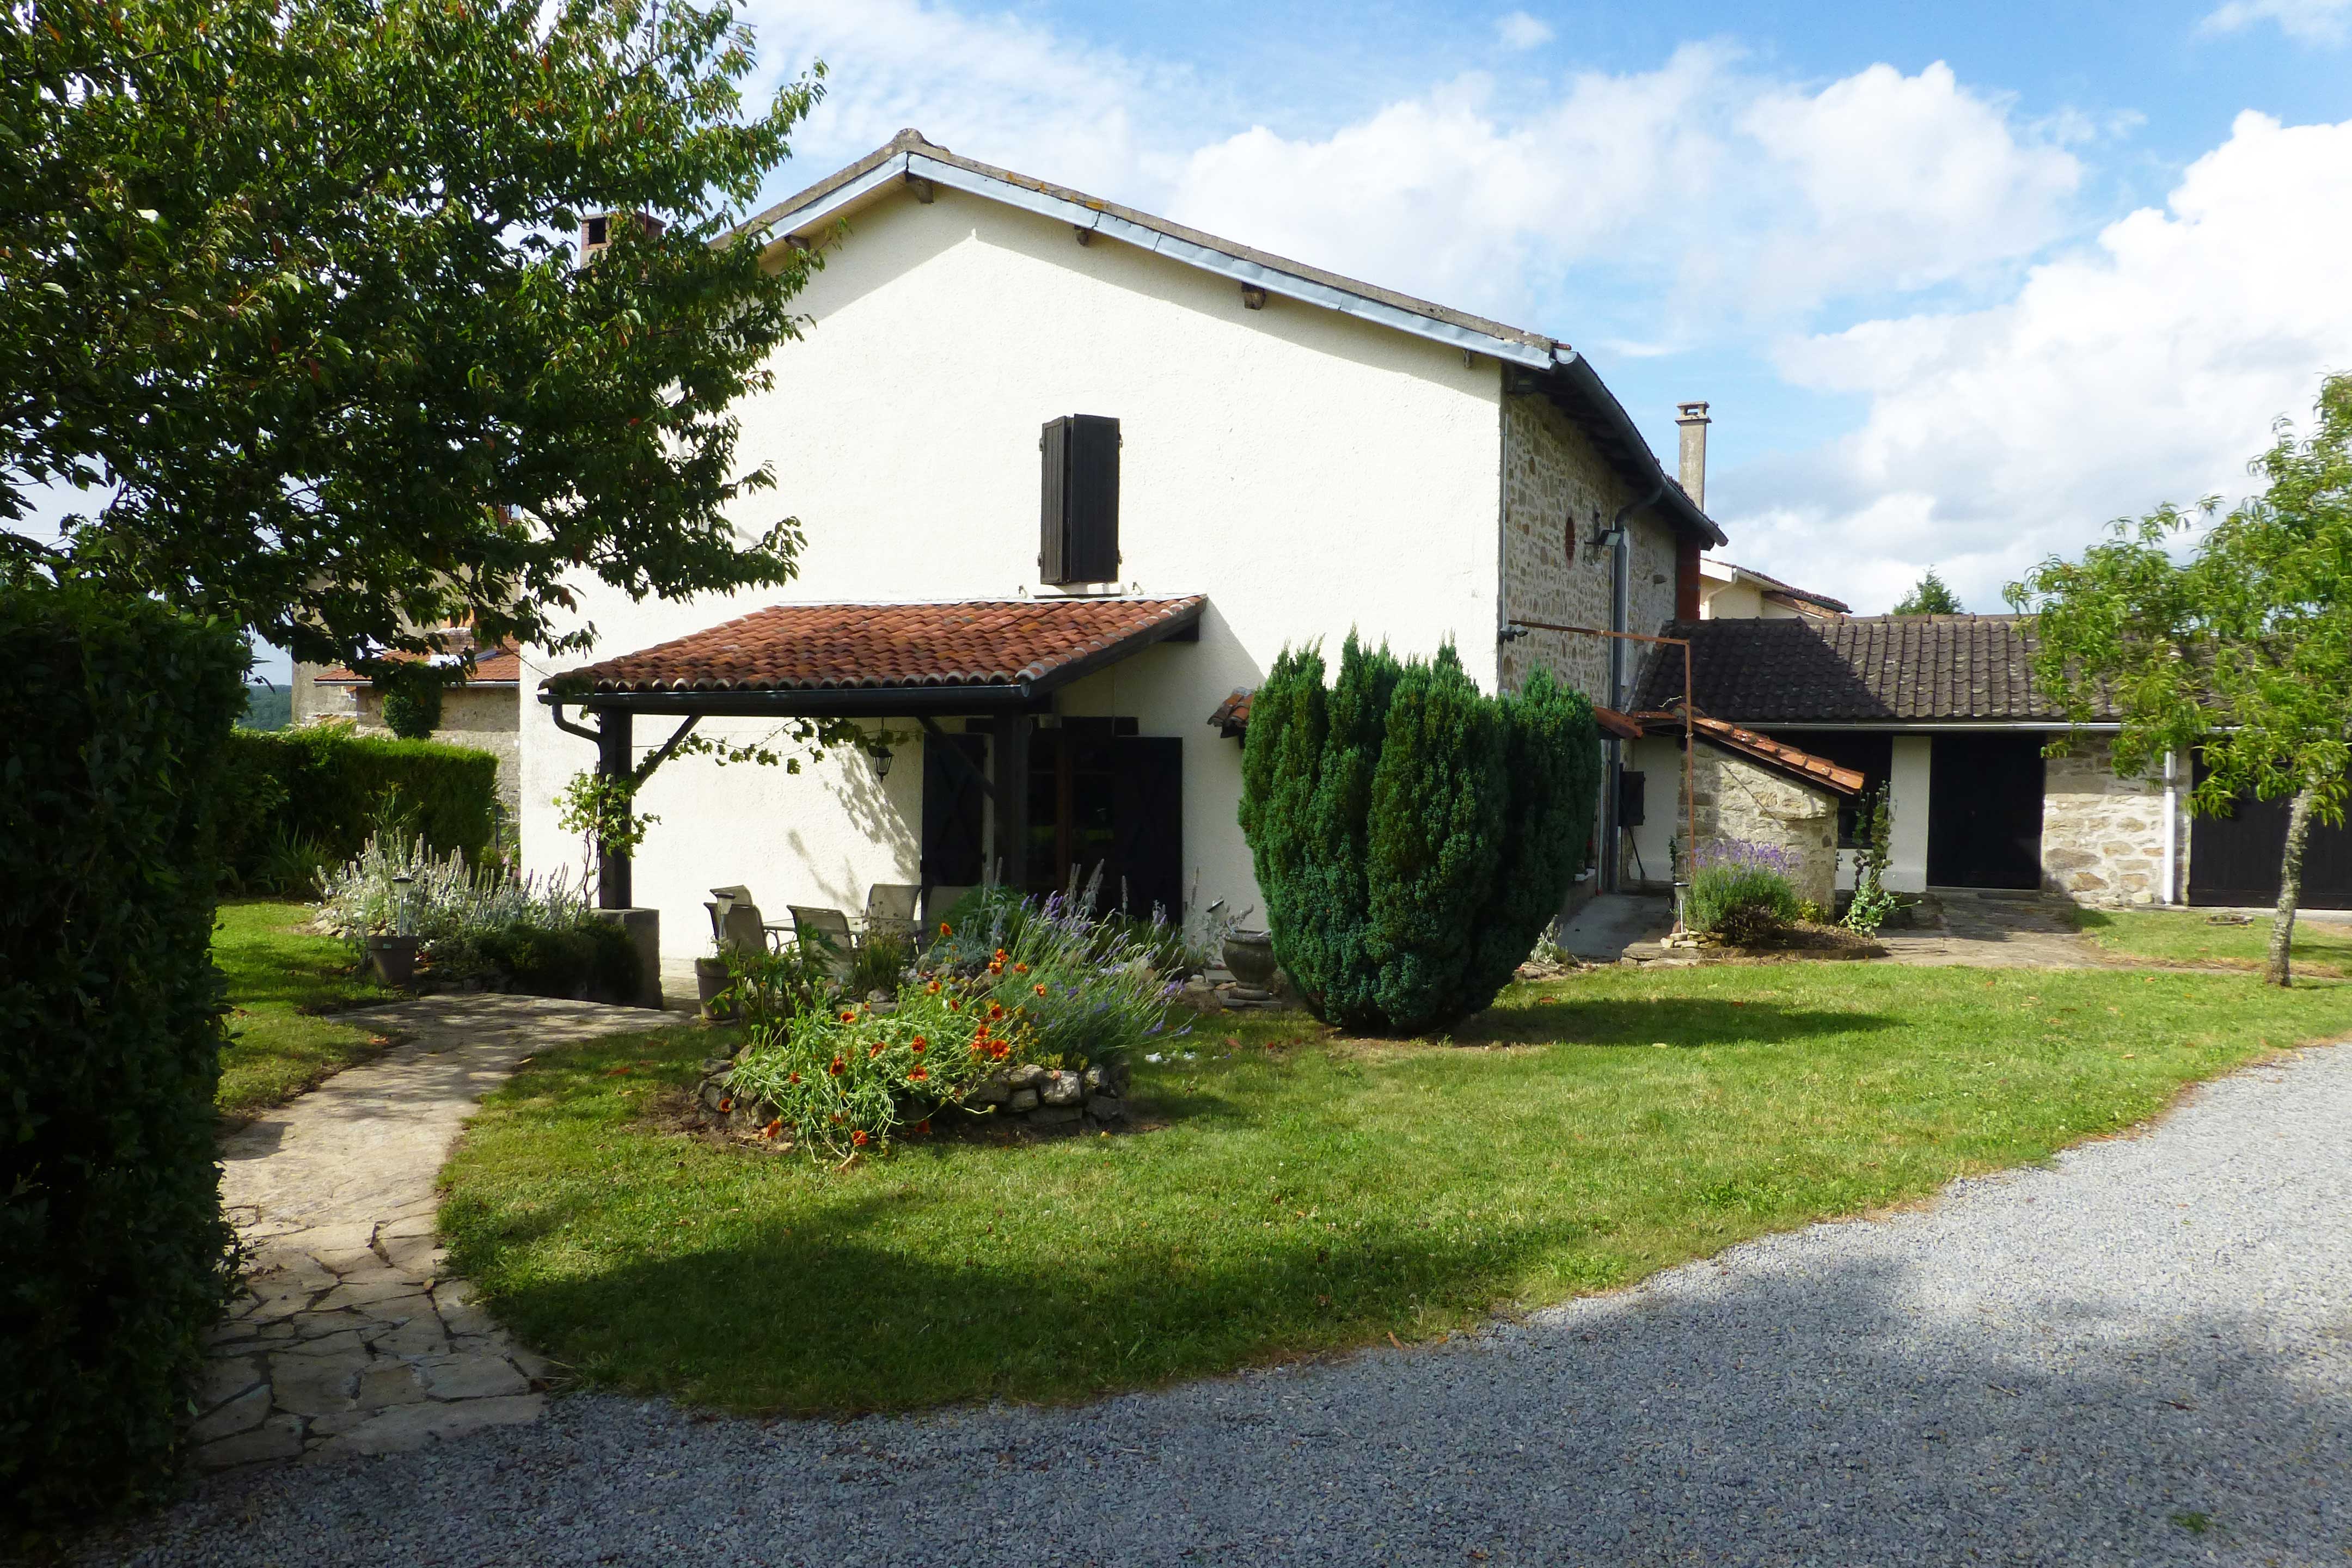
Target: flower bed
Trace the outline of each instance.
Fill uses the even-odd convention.
[[[928,950],[900,977],[896,995],[845,996],[797,952],[730,963],[738,977],[730,993],[746,1020],[747,1043],[733,1059],[710,1063],[699,1098],[731,1130],[772,1143],[843,1157],[933,1131],[935,1119],[992,1118],[1045,1131],[1123,1121],[1128,1057],[1145,1041],[1168,1032],[1168,1006],[1176,986],[1155,967],[1152,950],[1121,925],[1095,918],[1086,899],[1055,895],[1033,903],[992,891],[940,927]]]
[[[343,939],[358,953],[370,934],[414,934],[424,966],[416,975],[419,989],[511,991],[585,1000],[625,1002],[635,999],[638,977],[636,953],[625,929],[596,915],[584,892],[562,878],[520,877],[499,865],[469,867],[459,851],[436,858],[422,839],[388,841],[381,835],[370,837],[359,857],[320,878],[315,928]]]

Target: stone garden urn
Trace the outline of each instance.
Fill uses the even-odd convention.
[[[419,940],[415,934],[376,933],[366,937],[365,946],[368,966],[375,972],[384,984],[406,987],[413,981]]]
[[[1224,937],[1223,947],[1223,962],[1238,984],[1261,991],[1270,988],[1277,966],[1272,949],[1270,931],[1237,930]]]

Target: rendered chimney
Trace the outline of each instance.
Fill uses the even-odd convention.
[[[1677,424],[1680,430],[1679,466],[1679,482],[1695,505],[1704,509],[1706,461],[1706,428],[1710,422],[1707,401],[1678,403]]]

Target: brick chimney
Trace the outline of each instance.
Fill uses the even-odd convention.
[[[1705,505],[1707,426],[1710,423],[1707,401],[1680,402],[1676,420],[1680,432],[1678,480],[1693,502],[1703,510]]]

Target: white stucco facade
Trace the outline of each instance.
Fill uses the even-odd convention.
[[[799,578],[782,591],[639,605],[588,579],[574,584],[595,647],[558,660],[527,650],[525,688],[562,668],[664,642],[770,604],[1049,596],[1038,575],[1039,427],[1066,413],[1115,416],[1121,426],[1120,587],[1130,594],[1208,595],[1198,643],[1155,646],[1057,694],[1059,712],[1134,718],[1143,734],[1179,737],[1184,748],[1183,858],[1200,899],[1259,904],[1236,817],[1240,748],[1205,722],[1234,688],[1255,686],[1284,646],[1320,637],[1333,652],[1351,628],[1416,656],[1453,638],[1470,673],[1490,689],[1497,677],[1496,597],[1501,583],[1503,369],[1493,360],[1278,296],[1251,310],[1232,282],[1115,240],[1079,246],[1067,224],[942,187],[928,205],[898,193],[856,214],[845,239],[797,301],[811,325],[775,356],[776,387],[742,405],[742,462],[772,464],[779,482],[738,520],[751,531],[789,512],[807,530]],[[792,902],[858,909],[871,882],[917,880],[923,772],[919,734],[899,721],[892,771],[879,781],[863,756],[833,758],[802,774],[689,758],[667,763],[642,794],[642,808],[658,817],[635,858],[635,902],[661,910],[667,952],[701,951],[709,888],[745,882],[773,920]],[[527,700],[522,721],[522,844],[533,869],[579,864],[579,845],[557,829],[553,795],[595,752]],[[657,745],[676,721],[640,716],[634,739],[641,754]],[[749,721],[704,721],[706,733],[748,739],[772,727]],[[1649,615],[1654,562],[1645,552],[1638,592]]]

